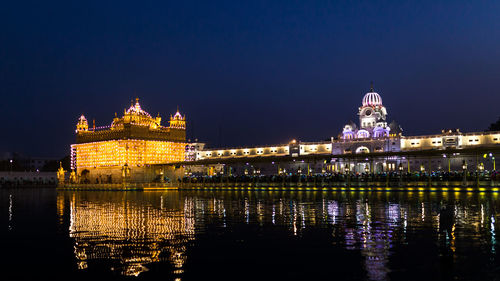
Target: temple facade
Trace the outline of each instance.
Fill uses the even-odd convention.
[[[116,115],[109,126],[96,127],[94,121],[91,127],[83,114],[76,124],[76,143],[71,146],[72,171],[70,177],[70,182],[81,183],[118,183],[131,182],[140,183],[163,182],[191,174],[259,174],[272,175],[284,173],[291,174],[309,174],[335,172],[375,173],[395,171],[456,171],[464,169],[477,170],[496,170],[495,154],[500,150],[500,132],[480,132],[464,133],[457,129],[443,130],[439,134],[418,136],[405,136],[400,125],[388,117],[388,111],[382,101],[382,97],[372,89],[362,97],[361,105],[357,111],[359,123],[349,122],[334,136],[327,141],[307,142],[292,140],[287,143],[265,146],[222,148],[207,148],[203,142],[186,143],[186,118],[178,111],[170,118],[168,126],[161,126],[161,116],[153,117],[141,108],[138,99],[129,108],[124,110],[122,118]]]
[[[138,98],[134,104],[124,110],[122,118],[115,113],[115,117],[109,126],[95,127],[95,121],[91,128],[84,114],[80,116],[76,125],[76,143],[71,146],[72,181],[83,183],[118,183],[126,181],[149,181],[162,180],[160,175],[147,168],[151,165],[185,161],[186,135],[186,118],[180,114],[179,109],[170,119],[168,126],[161,126],[161,116],[153,117],[142,109]]]
[[[442,130],[440,134],[417,136],[405,136],[400,125],[394,121],[389,122],[387,109],[382,102],[382,97],[371,88],[363,97],[361,105],[358,109],[359,124],[349,121],[343,128],[338,135],[331,137],[330,141],[310,142],[304,142],[293,140],[288,143],[265,146],[242,147],[211,149],[207,148],[196,151],[196,160],[213,160],[220,159],[220,163],[225,163],[226,159],[243,159],[286,156],[297,157],[308,155],[330,156],[330,160],[326,162],[305,163],[301,161],[282,163],[280,167],[269,165],[262,165],[258,170],[248,167],[247,163],[232,165],[239,167],[235,170],[264,173],[269,174],[284,171],[295,173],[302,171],[317,173],[328,171],[341,171],[349,164],[349,171],[360,172],[381,172],[397,170],[402,165],[407,171],[424,170],[430,171],[445,170],[461,170],[465,162],[470,169],[483,168],[495,169],[493,154],[489,153],[473,156],[462,155],[458,152],[450,154],[449,150],[464,150],[478,148],[486,148],[498,149],[500,145],[500,132],[480,132],[464,133],[457,129],[449,130]],[[393,152],[408,152],[408,155],[424,151],[440,151],[440,158],[430,160],[424,157],[410,156],[376,157],[377,153],[386,154]],[[356,163],[346,160],[351,154],[371,154],[370,158]],[[221,164],[218,169],[224,169]]]

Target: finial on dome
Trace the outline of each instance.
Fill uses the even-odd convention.
[[[371,81],[370,84],[370,92],[374,92],[373,81]]]
[[[139,99],[140,98],[136,97],[136,103],[139,103]]]

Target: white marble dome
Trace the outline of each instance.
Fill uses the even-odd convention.
[[[378,93],[374,92],[367,92],[363,98],[362,103],[363,106],[382,106],[382,99],[380,95]]]

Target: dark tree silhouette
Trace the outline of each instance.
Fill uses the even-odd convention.
[[[499,119],[494,123],[490,124],[489,129],[488,127],[488,131],[500,131],[500,116]]]

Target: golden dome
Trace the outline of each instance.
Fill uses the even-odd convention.
[[[161,121],[160,116],[154,118],[147,112],[142,109],[139,103],[139,99],[137,97],[136,103],[131,105],[128,109],[124,111],[124,114],[122,118],[115,117],[111,125],[111,128],[122,128],[124,123],[142,126],[147,126],[155,129],[161,127],[160,123]]]

